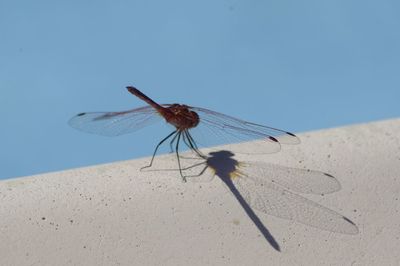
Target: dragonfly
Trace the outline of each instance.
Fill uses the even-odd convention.
[[[220,145],[249,142],[241,146],[239,153],[252,154],[274,153],[280,151],[282,144],[296,144],[300,143],[299,138],[294,134],[290,132],[250,122],[204,108],[191,106],[183,104],[159,104],[150,98],[133,86],[127,86],[127,91],[147,103],[147,106],[137,108],[125,111],[111,112],[82,112],[73,117],[69,121],[69,125],[76,129],[89,133],[106,136],[116,136],[134,132],[150,124],[163,120],[174,129],[156,145],[150,163],[142,168],[148,168],[152,166],[155,157],[160,146],[169,139],[171,151],[175,151],[180,174],[184,182],[186,182],[186,177],[183,173],[181,165],[181,158],[179,153],[180,145],[183,142],[189,150],[193,151],[197,156],[206,160],[207,156],[200,151],[200,148],[210,147]]]

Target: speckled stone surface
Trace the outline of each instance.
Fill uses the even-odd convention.
[[[218,177],[206,182],[183,182],[176,171],[161,171],[140,172],[139,168],[148,163],[148,158],[0,181],[0,235],[0,265],[400,265],[400,159],[400,119],[390,120],[299,134],[302,141],[300,145],[283,147],[280,153],[246,157],[246,160],[276,164],[285,167],[308,168],[330,173],[341,183],[341,191],[324,195],[302,195],[312,201],[346,216],[358,226],[358,234],[340,234],[305,225],[292,220],[278,218],[255,210],[257,216],[279,246],[280,252],[264,237],[223,182]],[[176,161],[172,155],[156,157],[158,166],[167,168]]]

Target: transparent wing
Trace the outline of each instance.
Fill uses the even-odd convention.
[[[238,130],[254,136],[255,137],[273,137],[277,139],[280,143],[285,144],[299,144],[300,142],[299,138],[292,133],[282,130],[270,127],[249,122],[239,119],[217,112],[203,108],[195,107],[191,107],[192,110],[197,112],[200,116],[200,121],[211,126],[223,127],[222,128],[233,131]]]
[[[231,179],[237,189],[249,205],[254,208],[267,214],[286,219],[291,220],[328,231],[349,234],[358,234],[358,228],[354,223],[344,216],[336,212],[314,202],[287,190],[275,183],[266,181],[259,177],[256,171],[252,171],[247,167],[239,167],[240,174]]]
[[[152,106],[146,106],[144,107],[138,108],[126,111],[116,112],[95,112],[81,113],[73,117],[69,121],[69,125],[74,128],[89,133],[107,136],[116,136],[133,132],[146,126],[161,120],[162,118]]]
[[[189,130],[195,141],[199,146],[207,147],[228,144],[253,141],[243,146],[242,150],[236,152],[245,153],[272,153],[280,150],[280,144],[295,144],[300,143],[299,138],[293,134],[289,132],[269,127],[256,124],[242,120],[220,113],[206,109],[197,107],[190,107],[190,109],[196,112],[200,118],[200,122],[198,126]]]

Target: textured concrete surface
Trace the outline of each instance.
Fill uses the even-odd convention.
[[[300,206],[317,208],[322,213],[315,213],[315,218],[302,211],[299,215],[305,215],[305,224],[298,222],[301,218],[283,219],[252,209],[259,220],[250,217],[249,213],[218,177],[208,181],[183,183],[176,171],[160,171],[140,172],[139,168],[148,163],[149,158],[96,166],[9,180],[0,181],[0,235],[0,265],[241,265],[400,265],[400,221],[400,120],[396,119],[300,134],[302,144],[294,146],[284,146],[281,152],[236,159],[254,162],[254,166],[273,164],[280,169],[307,168],[330,173],[340,182],[341,188],[338,192],[321,195],[307,195],[297,192],[291,199],[295,200],[307,198]],[[329,223],[335,224],[336,213],[347,216],[357,227],[347,223],[338,226],[345,233],[337,233]],[[170,168],[175,162],[175,157],[167,155],[156,158],[158,167]],[[209,175],[211,171],[206,170],[204,175]],[[326,213],[332,216],[323,219]],[[336,212],[326,211],[325,207]]]

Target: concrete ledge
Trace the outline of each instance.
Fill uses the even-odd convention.
[[[400,221],[400,119],[365,124],[300,134],[302,144],[294,146],[284,146],[280,153],[275,154],[252,156],[251,160],[288,167],[307,168],[328,172],[337,178],[343,188],[333,194],[304,196],[315,202],[346,216],[358,226],[359,234],[343,234],[326,231],[289,220],[279,218],[255,211],[261,222],[279,246],[280,252],[262,234],[221,180],[216,178],[209,182],[182,182],[176,171],[139,172],[139,168],[149,162],[147,158],[2,181],[0,183],[1,212],[0,227],[0,265],[202,265],[206,264],[249,265],[399,265]],[[157,160],[163,167],[175,160],[173,156],[160,156]]]

